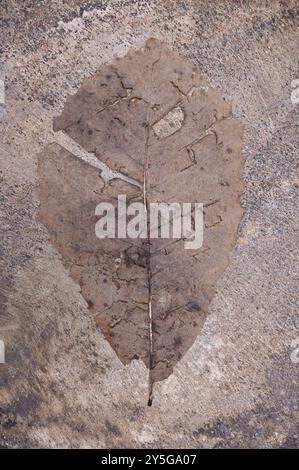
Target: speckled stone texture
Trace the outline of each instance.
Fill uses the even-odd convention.
[[[298,447],[298,363],[293,342],[299,337],[297,296],[298,186],[299,106],[294,81],[298,79],[299,9],[298,1],[133,1],[3,1],[0,6],[0,80],[5,80],[5,115],[0,127],[1,186],[0,303],[0,339],[6,343],[6,364],[0,364],[0,446],[5,447],[134,447]],[[135,360],[124,366],[95,324],[76,284],[64,267],[60,256],[50,243],[46,228],[38,221],[37,156],[46,145],[56,140],[52,127],[53,118],[61,113],[67,94],[75,94],[85,77],[91,76],[103,63],[110,63],[115,55],[124,56],[130,48],[139,49],[149,37],[158,38],[199,67],[206,82],[232,103],[233,113],[244,127],[245,189],[242,200],[243,214],[236,247],[231,254],[229,265],[217,284],[217,290],[201,333],[167,379],[156,384],[154,405],[147,408],[148,372],[142,361]]]

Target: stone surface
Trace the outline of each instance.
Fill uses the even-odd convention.
[[[295,80],[299,79],[297,51],[299,47],[298,23],[298,1],[229,2],[187,1],[88,1],[19,2],[4,0],[1,4],[1,79],[5,79],[5,119],[1,126],[1,282],[0,297],[1,313],[0,336],[6,347],[6,364],[0,364],[0,399],[1,445],[11,447],[292,447],[298,446],[298,365],[292,358],[294,340],[298,337],[298,310],[296,306],[298,280],[296,276],[298,235],[298,128],[299,116]],[[37,167],[38,156],[45,146],[56,141],[58,134],[52,131],[53,118],[61,114],[67,96],[76,93],[84,78],[92,76],[103,64],[110,63],[115,55],[124,56],[131,48],[138,49],[151,37],[162,39],[171,50],[181,53],[201,70],[204,80],[233,105],[233,113],[244,126],[245,188],[241,203],[244,211],[236,247],[231,254],[228,267],[216,285],[217,292],[209,308],[209,314],[201,333],[167,379],[156,384],[154,405],[147,408],[148,374],[144,363],[138,359],[124,366],[94,322],[76,284],[70,277],[58,252],[51,246],[47,231],[37,219],[39,205]]]

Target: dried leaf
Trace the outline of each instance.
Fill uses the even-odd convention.
[[[234,245],[238,225],[242,212],[239,201],[243,186],[242,177],[243,162],[240,153],[243,130],[231,114],[231,107],[216,90],[208,87],[197,69],[184,58],[170,51],[159,41],[152,39],[141,49],[102,67],[95,75],[85,80],[76,94],[68,98],[62,114],[54,120],[54,130],[67,134],[66,145],[51,144],[39,158],[40,196],[40,219],[49,231],[51,241],[61,254],[65,265],[73,278],[80,284],[82,293],[104,334],[125,365],[135,358],[142,359],[150,370],[150,382],[165,379],[172,371],[174,366],[190,347],[202,329],[215,288],[216,282],[227,266],[229,253]],[[115,203],[118,194],[126,194],[128,201],[165,202],[204,202],[204,242],[200,250],[185,250],[183,240],[151,239],[98,239],[95,235],[95,208],[102,200]],[[69,142],[80,144],[79,152],[67,150]]]

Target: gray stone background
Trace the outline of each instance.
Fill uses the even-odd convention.
[[[299,1],[203,1],[199,0],[99,1],[60,0],[24,1],[2,0],[0,6],[0,79],[5,80],[5,117],[0,127],[1,134],[0,309],[0,339],[6,343],[6,364],[0,364],[0,444],[4,447],[295,447],[298,442],[298,364],[294,341],[299,338],[298,315],[296,308],[298,225],[298,149],[299,104],[292,98],[292,81],[299,78],[299,5]],[[231,254],[229,267],[220,280],[203,332],[168,379],[156,385],[153,407],[146,407],[148,372],[139,360],[123,366],[94,323],[76,285],[63,267],[60,257],[49,242],[46,230],[36,219],[38,207],[36,165],[37,155],[46,144],[53,141],[52,120],[62,110],[66,96],[78,89],[84,77],[89,76],[115,55],[124,56],[130,47],[140,48],[149,37],[157,37],[201,67],[203,77],[233,104],[233,111],[245,128],[244,154],[246,162],[244,175],[246,187],[242,200],[244,211],[237,245]]]

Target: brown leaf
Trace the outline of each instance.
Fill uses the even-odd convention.
[[[82,293],[104,334],[124,364],[140,357],[150,369],[150,383],[166,378],[193,343],[202,329],[215,288],[216,282],[227,266],[229,253],[234,245],[238,225],[242,212],[239,201],[243,186],[242,177],[243,161],[240,155],[243,130],[231,114],[231,107],[216,90],[208,87],[197,69],[184,58],[172,52],[157,40],[152,39],[139,51],[129,52],[127,56],[101,68],[95,75],[85,80],[76,94],[68,98],[62,114],[54,120],[54,129],[66,133],[70,138],[112,170],[121,173],[117,177],[105,179],[100,170],[85,162],[58,144],[49,145],[39,160],[40,191],[40,219],[49,231],[51,241],[60,253],[73,278],[80,284]],[[151,239],[98,239],[95,235],[95,207],[102,201],[115,203],[118,194],[126,194],[128,201],[163,202],[204,202],[204,242],[200,250],[185,250],[183,240]],[[121,175],[128,177],[126,181],[120,179]]]

